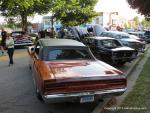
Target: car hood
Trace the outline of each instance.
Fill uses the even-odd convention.
[[[48,66],[50,70],[53,74],[55,78],[55,79],[59,79],[76,78],[83,78],[96,77],[113,76],[119,75],[119,73],[118,75],[119,69],[117,73],[117,69],[114,68],[110,66],[103,62],[99,61],[92,61],[83,60],[79,61],[64,61],[54,62],[56,61],[52,62],[47,62],[47,66]]]
[[[121,41],[132,42],[136,42],[140,43],[141,42],[135,39],[128,38],[126,39],[121,39]]]
[[[130,51],[135,50],[129,47],[127,47],[123,46],[125,47],[120,47],[112,49],[112,51]]]

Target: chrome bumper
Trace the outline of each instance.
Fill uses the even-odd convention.
[[[13,45],[18,46],[22,46],[33,45],[33,43],[16,43]]]
[[[88,96],[94,96],[95,100],[98,100],[96,99],[101,98],[107,96],[118,96],[122,94],[126,91],[126,88],[124,88],[122,89],[105,90],[101,91],[90,92],[86,92],[74,93],[58,94],[46,95],[42,96],[44,101],[50,103],[64,102],[80,100],[81,97]]]

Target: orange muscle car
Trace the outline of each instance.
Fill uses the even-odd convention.
[[[34,80],[35,85],[36,87],[36,91],[38,98],[50,103],[65,102],[69,101],[70,102],[79,101],[80,103],[91,102],[95,101],[96,100],[104,98],[105,96],[120,95],[125,92],[126,88],[126,78],[124,74],[124,73],[113,67],[103,62],[96,59],[93,55],[88,47],[87,47],[82,43],[74,40],[66,39],[40,39],[35,46],[32,46],[28,48],[28,52],[30,57],[30,68],[32,69],[32,73]]]

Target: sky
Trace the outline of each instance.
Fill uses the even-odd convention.
[[[129,5],[126,0],[99,0],[99,1],[95,7],[95,10],[98,12],[118,12],[120,16],[121,16],[129,20],[134,18],[136,16],[142,16],[138,14],[137,11],[138,10],[131,9]]]

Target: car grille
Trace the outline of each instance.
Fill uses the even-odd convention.
[[[119,58],[122,57],[130,57],[134,54],[133,53],[132,51],[118,51],[120,52],[115,52],[115,56]]]

